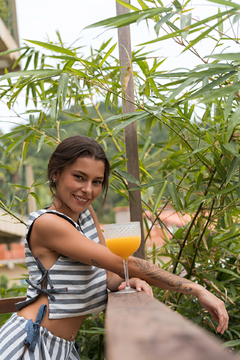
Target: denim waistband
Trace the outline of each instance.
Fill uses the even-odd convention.
[[[24,344],[29,346],[28,347],[29,351],[34,352],[37,341],[38,341],[40,329],[40,325],[47,310],[47,305],[41,305],[39,309],[37,314],[37,318],[35,322],[31,319],[28,320],[26,324],[25,329],[27,333],[27,335],[24,341]]]
[[[38,340],[39,336],[43,336],[50,339],[54,339],[54,341],[63,343],[70,346],[74,346],[76,349],[78,353],[79,349],[79,346],[75,340],[72,341],[61,338],[53,334],[47,329],[43,327],[40,326],[42,320],[47,310],[47,306],[45,305],[41,305],[38,311],[37,318],[35,323],[31,320],[33,319],[28,320],[23,317],[17,315],[17,313],[14,313],[11,318],[11,319],[19,325],[17,326],[24,327],[27,333],[27,335],[24,341],[25,345],[30,345],[28,347],[30,351],[34,351],[35,348]]]

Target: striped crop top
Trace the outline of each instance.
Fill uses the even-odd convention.
[[[36,300],[40,293],[44,293],[48,296],[49,304],[49,319],[58,319],[83,315],[102,310],[106,308],[107,298],[107,292],[106,271],[97,267],[81,263],[63,255],[62,254],[50,269],[46,270],[38,258],[34,257],[29,247],[28,240],[34,222],[37,218],[46,213],[53,213],[70,222],[82,234],[93,241],[99,243],[97,231],[91,215],[88,209],[80,214],[78,224],[66,215],[53,210],[42,209],[34,212],[30,214],[29,220],[26,231],[25,248],[26,263],[28,268],[29,274],[27,297],[26,301],[16,303],[17,310],[19,310]]]

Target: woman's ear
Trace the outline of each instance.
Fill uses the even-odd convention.
[[[52,175],[52,179],[55,183],[58,179],[58,171],[57,173],[55,173]]]

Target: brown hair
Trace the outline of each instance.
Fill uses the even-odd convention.
[[[105,200],[107,194],[108,186],[108,182],[110,171],[110,165],[106,155],[104,151],[100,145],[94,140],[86,136],[79,135],[75,135],[67,138],[60,143],[55,150],[51,156],[48,165],[48,174],[47,172],[49,183],[50,190],[54,196],[55,194],[56,188],[55,184],[52,179],[52,176],[57,173],[61,173],[66,166],[74,163],[77,158],[82,157],[89,157],[94,159],[103,161],[105,166],[104,178],[102,186]]]

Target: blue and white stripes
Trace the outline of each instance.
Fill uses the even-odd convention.
[[[34,351],[32,353],[28,347],[25,352],[25,345],[24,341],[26,337],[26,328],[27,321],[25,318],[17,316],[15,312],[8,321],[4,324],[0,330],[1,345],[0,346],[0,359],[3,360],[44,360],[80,360],[78,353],[75,347],[75,342],[66,340],[55,336],[45,328],[40,326],[39,332],[40,332]]]
[[[65,256],[61,255],[56,262],[48,271],[53,288],[52,290],[49,281],[46,288],[53,295],[52,300],[49,296],[49,319],[58,319],[83,315],[102,310],[106,308],[107,298],[106,271],[97,267],[81,263]],[[26,233],[25,247],[26,261],[30,276],[29,281],[40,289],[39,282],[42,278],[43,274],[28,245],[27,240],[34,222],[38,217],[46,213],[53,213],[63,218],[71,223],[75,226],[77,230],[87,237],[95,242],[99,243],[97,231],[91,215],[88,209],[81,213],[79,219],[79,225],[67,216],[56,211],[44,209],[31,213],[30,215]],[[27,301],[19,304],[18,308],[24,307],[29,301],[34,301],[38,295],[38,290],[29,285],[27,292]]]

